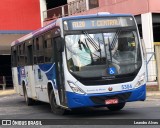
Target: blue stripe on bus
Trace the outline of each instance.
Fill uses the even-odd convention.
[[[20,70],[22,68],[18,67],[17,66],[18,74],[18,84],[21,85],[21,81]]]
[[[56,80],[56,73],[55,64],[51,63],[53,64],[42,64],[38,65],[41,71],[42,70],[46,75],[48,80],[52,81],[54,88],[57,89],[57,86],[54,80],[55,78]]]

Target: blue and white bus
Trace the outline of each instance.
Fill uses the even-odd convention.
[[[48,25],[33,32],[11,43],[12,69],[14,88],[19,95],[24,95],[27,105],[31,105],[35,99],[37,100],[50,103],[52,111],[57,114],[62,114],[67,110],[71,110],[75,108],[88,107],[106,107],[111,111],[120,110],[125,106],[126,102],[139,101],[144,101],[146,97],[145,65],[145,57],[138,30],[134,17],[128,14],[117,14],[99,13],[97,14],[65,17],[57,19]]]

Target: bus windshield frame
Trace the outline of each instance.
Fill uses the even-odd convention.
[[[80,30],[76,31],[72,30],[71,31],[67,31],[65,36],[66,46],[65,44],[66,52],[66,58],[69,72],[76,77],[81,78],[97,78],[99,77],[116,78],[112,76],[119,76],[133,74],[137,74],[142,65],[142,61],[139,37],[138,35],[138,31],[136,25],[133,26],[125,27],[118,28],[120,27],[114,28],[101,29],[91,30]],[[123,51],[125,46],[128,45],[128,48],[133,49],[128,51],[127,50],[122,53],[118,48],[118,43],[117,43],[121,38],[121,44],[122,46],[124,40],[125,42],[121,49]],[[78,55],[84,62],[84,63],[85,64],[80,64],[81,61],[77,60]],[[100,36],[100,34],[102,38],[97,40],[94,38],[91,38],[95,36]],[[73,61],[73,57],[77,59],[76,61]],[[91,59],[86,60],[83,58],[88,58],[87,57]],[[95,57],[100,59],[95,59],[98,61],[94,61]],[[73,45],[77,43],[77,47]],[[68,48],[70,48],[70,54],[68,49]],[[72,55],[72,60],[70,60],[70,59]],[[71,41],[72,40],[72,43],[68,43]],[[79,50],[81,53],[78,54]],[[80,65],[77,65],[79,62]]]

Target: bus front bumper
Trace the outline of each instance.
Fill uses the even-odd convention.
[[[67,97],[67,102],[68,106],[70,109],[74,108],[89,107],[104,106],[108,106],[105,104],[105,100],[110,99],[114,99],[114,98],[118,99],[119,103],[126,102],[140,101],[144,101],[146,98],[146,84],[138,88],[130,90],[118,92],[105,93],[99,94],[77,94],[72,92],[68,92],[66,93]]]

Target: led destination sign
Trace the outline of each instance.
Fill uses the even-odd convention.
[[[64,21],[64,27],[65,25],[64,29],[67,30],[77,30],[92,29],[105,28],[109,28],[120,27],[131,26],[135,25],[134,21],[132,17],[117,17],[115,18],[105,18],[101,19],[103,18],[91,19],[84,19],[76,20]]]
[[[73,29],[84,28],[88,27],[86,25],[90,25],[92,27],[102,27],[115,26],[119,26],[119,21],[116,19],[112,19],[114,20],[95,20],[87,21],[91,23],[87,24],[87,22],[85,21],[76,21],[72,22],[72,25]]]

